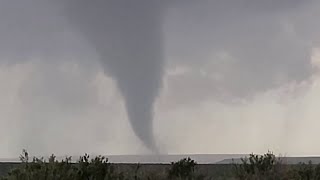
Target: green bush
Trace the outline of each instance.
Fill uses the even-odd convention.
[[[53,154],[49,159],[47,163],[43,158],[34,158],[30,163],[28,153],[24,150],[22,155],[19,157],[22,163],[20,167],[11,171],[7,177],[3,177],[2,179],[11,180],[120,180],[124,179],[121,173],[119,174],[115,173],[112,164],[108,163],[108,159],[102,156],[98,156],[90,160],[88,155],[81,156],[77,163],[71,163],[71,157],[68,157],[61,161],[57,161],[55,156]]]
[[[282,164],[281,160],[275,156],[272,152],[269,151],[269,152],[263,155],[250,154],[248,158],[242,158],[240,164],[234,164],[234,174],[235,178],[242,180],[257,179],[285,179],[286,173],[286,165]]]
[[[311,161],[307,164],[303,163],[301,163],[298,165],[292,166],[292,167],[288,173],[291,180],[320,180],[320,165],[313,165]]]
[[[168,172],[168,178],[171,179],[181,179],[185,180],[189,179],[193,179],[194,175],[195,167],[197,164],[195,161],[190,158],[184,158],[177,162],[172,162],[171,165],[172,165]]]

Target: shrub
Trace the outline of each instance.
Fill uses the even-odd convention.
[[[313,165],[311,161],[307,164],[303,163],[298,164],[300,165],[295,165],[291,168],[289,172],[289,176],[291,180],[319,180],[320,178],[320,165]]]
[[[71,157],[66,158],[60,162],[56,160],[54,154],[50,157],[48,162],[45,161],[44,158],[33,158],[32,162],[29,162],[29,158],[28,153],[24,150],[22,155],[19,157],[22,163],[20,167],[11,171],[7,177],[1,178],[8,180],[36,180],[34,179],[45,180],[120,180],[124,179],[122,174],[117,174],[110,163],[108,163],[108,159],[103,156],[98,156],[90,160],[88,155],[81,156],[77,163],[71,163]]]
[[[171,168],[168,172],[168,175],[169,179],[182,179],[186,180],[189,179],[193,179],[194,175],[195,166],[198,164],[193,160],[190,158],[184,158],[177,162],[172,162],[171,164]]]
[[[241,180],[256,179],[281,179],[285,178],[286,174],[286,166],[282,164],[281,160],[277,158],[276,157],[273,153],[269,151],[269,152],[263,155],[250,154],[248,158],[242,158],[241,160],[241,164],[233,164],[234,168],[234,173],[235,177]]]

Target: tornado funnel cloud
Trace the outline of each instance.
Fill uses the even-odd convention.
[[[70,0],[65,2],[67,7],[66,14],[71,24],[75,25],[85,37],[94,47],[101,57],[101,63],[106,73],[114,78],[125,102],[126,110],[133,130],[138,138],[144,143],[146,147],[153,151],[157,150],[154,138],[152,121],[155,101],[159,93],[161,87],[163,72],[162,29],[162,12],[159,1],[153,0],[75,0]]]

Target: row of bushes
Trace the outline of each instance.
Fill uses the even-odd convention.
[[[33,157],[31,161],[27,151],[24,150],[20,157],[21,163],[18,167],[10,171],[7,176],[0,178],[2,180],[131,180],[154,179],[194,179],[195,166],[198,164],[195,161],[188,158],[183,159],[177,162],[173,162],[171,167],[166,171],[166,175],[161,177],[157,177],[147,174],[141,178],[139,174],[140,164],[137,164],[133,174],[128,174],[125,172],[121,172],[117,171],[114,164],[108,162],[107,158],[103,156],[97,156],[92,158],[87,154],[81,156],[77,162],[72,162],[71,157],[66,157],[64,160],[58,161],[54,155],[50,156],[48,160],[46,160],[43,158],[39,158]]]
[[[320,165],[313,165],[311,161],[308,164],[302,163],[295,165],[289,165],[282,162],[281,158],[277,158],[271,151],[263,155],[258,155],[252,154],[247,158],[242,158],[241,163],[237,164],[233,164],[234,168],[233,174],[236,179],[245,180],[303,180],[320,180]]]
[[[138,164],[133,174],[129,174],[115,170],[115,166],[107,161],[109,160],[103,156],[98,156],[94,158],[91,158],[86,154],[80,157],[76,163],[71,163],[71,156],[59,162],[53,154],[47,161],[43,158],[34,158],[30,161],[28,152],[24,151],[20,158],[21,162],[22,162],[20,166],[8,173],[7,177],[2,177],[1,180],[119,180],[168,179],[186,180],[217,179],[228,179],[251,180],[302,180],[320,180],[320,165],[314,165],[310,162],[309,164],[287,165],[284,163],[271,152],[261,155],[251,154],[249,157],[241,159],[241,163],[237,163],[232,164],[232,171],[229,176],[219,177],[206,177],[197,173],[197,163],[188,157],[177,162],[173,162],[171,165],[162,176],[153,176],[147,173],[145,173],[142,177],[140,172],[139,174],[140,165]]]

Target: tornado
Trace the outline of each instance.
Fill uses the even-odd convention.
[[[144,144],[147,148],[153,152],[157,152],[157,147],[154,136],[153,129],[153,123],[154,105],[162,85],[163,69],[164,64],[163,49],[163,34],[162,30],[163,18],[163,5],[157,0],[63,0],[64,14],[69,23],[79,31],[92,46],[100,56],[102,66],[106,74],[114,79],[124,99],[126,110],[131,126],[135,134]]]

